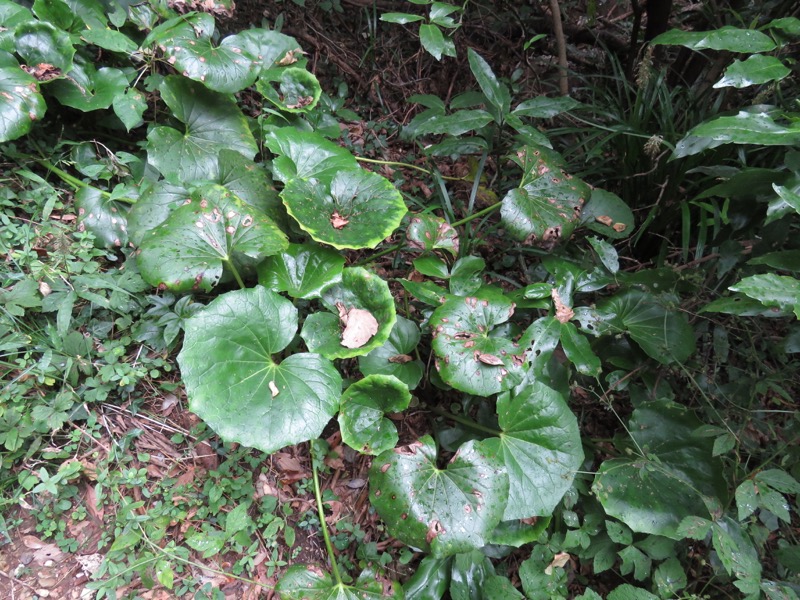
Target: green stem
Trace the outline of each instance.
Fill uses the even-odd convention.
[[[343,582],[338,567],[327,527],[322,499],[317,466],[315,460],[312,460],[312,466],[314,489],[321,529],[331,565],[332,573],[336,581],[337,586],[341,586]]]
[[[225,263],[229,268],[241,289],[246,289],[246,287],[232,260],[226,260]]]
[[[460,226],[480,217],[490,214],[501,207],[503,203],[499,202],[489,206],[458,221],[449,224],[453,227]]]
[[[43,159],[34,158],[35,161],[50,172],[54,173],[64,182],[71,186],[76,191],[82,188],[89,188],[96,189],[104,198],[111,199],[111,193],[94,187],[61,169],[57,167],[47,160]],[[113,199],[116,201],[134,204],[135,200],[129,198],[119,197]]]
[[[375,159],[371,159],[363,157],[355,157],[357,161],[375,164],[403,167],[413,169],[427,174],[432,176],[433,172],[428,169],[423,168],[413,164],[393,161],[388,161]],[[441,176],[444,179],[454,181],[463,181],[463,178]]]
[[[499,436],[502,432],[479,424],[468,418],[451,413],[437,406],[429,406],[429,409],[433,412],[448,419],[455,421],[471,429],[494,436]]]

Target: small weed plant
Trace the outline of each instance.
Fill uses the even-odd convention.
[[[134,428],[118,441],[109,463],[93,472],[102,503],[116,505],[114,524],[98,545],[107,550],[90,586],[109,599],[134,579],[181,594],[216,594],[189,575],[195,557],[236,556],[227,572],[232,578],[250,576],[257,547],[281,598],[600,598],[595,581],[610,598],[694,598],[728,589],[747,597],[797,598],[796,494],[797,472],[796,354],[800,345],[800,259],[794,234],[800,209],[800,132],[796,107],[756,104],[711,118],[674,138],[672,161],[693,157],[694,171],[720,180],[685,200],[685,248],[694,242],[696,264],[714,269],[626,268],[616,248],[637,230],[627,186],[618,195],[576,175],[544,131],[549,118],[582,108],[571,98],[517,98],[477,51],[466,53],[475,88],[446,102],[432,95],[412,98],[423,108],[402,133],[420,146],[429,167],[392,165],[430,178],[434,201],[408,203],[396,185],[340,143],[342,103],[325,97],[296,40],[275,30],[252,29],[220,39],[211,13],[177,13],[162,2],[34,1],[31,6],[0,0],[0,139],[5,157],[0,205],[3,254],[0,330],[2,386],[3,503],[36,507],[40,533],[74,552],[60,517],[87,518],[75,501],[77,478],[88,476],[85,462],[72,459],[98,430],[90,405],[121,398],[135,413],[145,386],[160,382],[162,394],[184,388],[191,408],[235,456],[212,472],[204,490],[166,478],[151,489]],[[756,29],[664,33],[654,43],[739,53],[715,87],[779,86],[793,77],[784,45],[797,42],[800,20],[786,17]],[[320,480],[329,448],[320,437],[333,420],[351,451],[372,457],[368,474],[369,504],[414,574],[401,583],[385,567],[394,560],[352,520],[329,524]],[[257,493],[251,470],[284,447],[310,442],[312,469],[306,484],[316,508],[299,517],[276,497]],[[384,21],[420,24],[421,43],[437,58],[456,53],[448,35],[464,8],[433,2],[420,14],[389,13]],[[298,564],[277,545],[293,548],[298,529],[321,532],[328,563]],[[445,178],[436,164],[469,157],[467,178]],[[47,439],[78,420],[82,432],[49,453]],[[426,431],[396,427],[412,410],[431,416]],[[623,434],[591,433],[598,413],[609,416]],[[774,344],[760,338],[765,316],[777,323]],[[170,528],[182,523],[186,546],[168,539]],[[619,128],[613,133],[632,145],[646,141]],[[765,242],[744,248],[742,231]],[[74,206],[64,200],[63,186],[74,192]]]

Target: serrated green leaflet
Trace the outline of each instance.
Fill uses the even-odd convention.
[[[582,181],[566,173],[561,167],[561,158],[554,152],[546,148],[527,146],[518,151],[513,160],[524,170],[519,187],[510,191],[503,200],[501,210],[502,222],[512,236],[517,240],[549,247],[570,237],[577,224],[584,204],[590,196],[590,188]]]
[[[360,168],[354,157],[345,149],[324,138],[318,133],[299,131],[288,128],[282,128],[265,136],[265,142],[270,151],[277,155],[273,162],[273,167],[275,178],[285,183],[295,178],[306,179],[314,179],[324,183],[330,183],[336,174],[343,170],[355,170]]]
[[[273,452],[284,446],[316,438],[338,409],[342,380],[335,367],[319,355],[307,353],[293,354],[278,364],[272,356],[283,350],[294,338],[297,327],[297,311],[288,300],[260,286],[255,288],[230,292],[218,298],[187,321],[185,339],[178,360],[192,410],[202,418],[226,441],[237,442],[267,452]]]
[[[238,92],[254,83],[258,74],[257,58],[249,53],[237,35],[227,36],[218,46],[214,46],[211,39],[214,29],[213,18],[203,13],[202,17],[210,19],[210,26],[203,28],[203,35],[199,35],[194,23],[188,20],[171,29],[169,37],[161,40],[164,50],[164,56],[175,69],[186,77],[203,83],[208,89],[224,93]]]
[[[409,247],[425,251],[445,250],[455,257],[459,250],[458,232],[443,219],[427,213],[421,213],[413,216],[407,229],[407,238]]]
[[[251,268],[266,257],[285,249],[288,244],[285,236],[265,214],[241,201],[222,186],[210,185],[193,192],[191,201],[174,210],[165,221],[143,239],[138,261],[142,275],[151,285],[175,291],[210,290],[219,282],[225,267],[238,279],[240,270]]]
[[[384,417],[384,413],[396,413],[406,409],[411,399],[411,395],[406,385],[398,379],[390,375],[370,375],[348,387],[341,399],[339,421],[343,442],[352,448],[364,454],[379,454],[394,447],[398,440],[396,427],[390,420]]]
[[[91,187],[82,187],[76,193],[76,204],[79,216],[79,230],[88,230],[92,232],[102,247],[117,248],[127,245],[128,239],[127,229],[126,210],[122,204],[109,200],[99,189]]]
[[[508,490],[508,478],[498,457],[481,442],[470,441],[463,444],[445,470],[437,468],[437,454],[435,444],[429,436],[423,436],[419,441],[407,446],[385,452],[374,460],[370,473],[370,501],[386,524],[391,534],[409,545],[428,550],[438,558],[483,547],[488,541],[489,536],[502,517]]]
[[[456,297],[448,299],[444,304],[435,310],[430,319],[430,326],[433,332],[433,348],[437,356],[436,366],[443,380],[454,388],[468,393],[485,396],[509,389],[519,383],[523,378],[524,349],[509,339],[502,337],[495,338],[489,335],[493,328],[509,320],[514,310],[513,303],[501,295],[492,294],[485,297]]]
[[[592,486],[599,500],[608,514],[619,519],[636,532],[650,533],[681,540],[678,527],[684,518],[694,516],[709,517],[705,498],[718,498],[724,502],[726,486],[718,460],[711,457],[713,440],[696,436],[694,432],[701,423],[684,408],[664,401],[650,403],[635,410],[628,428],[637,445],[647,455],[607,460],[601,466]]]
[[[329,187],[317,181],[297,178],[289,181],[281,195],[288,212],[313,239],[340,249],[374,248],[397,228],[406,212],[406,208],[401,195],[388,180],[372,172],[357,169],[338,172],[333,178]]]
[[[325,289],[340,281],[345,262],[344,257],[332,249],[310,244],[291,244],[286,251],[269,258],[258,267],[259,283],[270,289],[287,293],[294,298],[310,299],[319,297]]]
[[[330,312],[319,312],[309,315],[304,324],[301,334],[309,349],[331,359],[361,356],[380,346],[387,340],[396,320],[394,300],[385,281],[362,268],[348,268],[343,270],[341,282],[326,288],[321,299]],[[376,331],[372,335],[361,335],[358,342],[362,344],[351,347],[343,345],[348,328],[357,326],[346,322],[348,318],[365,316],[351,313],[352,310],[368,312],[376,323]]]
[[[381,577],[369,569],[364,570],[353,584],[335,583],[331,575],[315,565],[296,565],[288,568],[284,573],[275,588],[282,600],[380,600],[386,598],[402,599],[404,595],[400,586]]]
[[[147,147],[148,161],[166,177],[190,182],[206,180],[215,177],[218,171],[218,153],[224,149],[234,150],[250,159],[254,157],[258,149],[245,118],[231,97],[208,90],[202,84],[177,76],[168,76],[160,87],[162,98],[178,120],[185,124],[184,132],[165,126],[154,127],[149,133]]]
[[[421,360],[414,359],[412,355],[420,340],[420,333],[416,323],[399,316],[386,342],[366,355],[359,357],[359,368],[364,375],[392,375],[401,381],[410,389],[415,389],[421,380],[424,373],[424,365]]]
[[[484,442],[502,459],[509,479],[508,499],[503,516],[504,521],[550,515],[570,486],[583,459],[583,454],[577,421],[562,395],[537,380],[522,386],[516,394],[504,393],[498,397],[497,412],[502,432],[498,438],[490,438]]]
[[[0,70],[0,142],[4,142],[18,138],[28,132],[34,122],[43,118],[46,110],[46,105],[44,99],[40,93],[38,82],[30,75],[17,66],[2,66]]]

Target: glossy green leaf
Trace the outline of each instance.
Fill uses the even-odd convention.
[[[481,548],[502,517],[508,490],[508,479],[498,458],[480,442],[471,441],[464,444],[445,469],[437,467],[437,454],[434,442],[429,436],[425,436],[410,445],[385,452],[376,458],[370,470],[370,501],[386,524],[391,535],[410,545],[429,551],[437,558]]]
[[[440,61],[443,55],[454,57],[456,56],[456,50],[453,42],[450,38],[445,36],[437,25],[433,24],[422,24],[419,28],[420,41],[423,48],[435,58]]]
[[[584,206],[580,220],[580,224],[611,239],[620,239],[629,236],[633,231],[635,223],[633,213],[626,203],[615,194],[599,189],[593,189],[589,202]]]
[[[551,118],[580,106],[580,102],[568,96],[550,98],[543,96],[539,96],[522,102],[512,111],[514,115],[537,118]]]
[[[480,595],[485,597],[486,581],[495,574],[494,567],[488,557],[482,552],[478,550],[468,552],[456,554],[453,558],[451,574],[451,582],[449,590],[451,600],[472,600]]]
[[[340,281],[345,262],[344,257],[334,250],[317,245],[307,244],[291,244],[286,251],[268,258],[258,266],[259,283],[270,289],[287,293],[294,298],[310,299],[319,297],[325,289]]]
[[[628,584],[622,584],[614,589],[608,596],[608,600],[659,600],[658,597],[644,589]]]
[[[304,324],[301,334],[309,349],[331,359],[340,358],[348,358],[364,355],[385,343],[396,321],[395,304],[387,283],[379,277],[359,267],[343,269],[341,282],[325,288],[321,300],[330,312],[319,312],[309,315]],[[348,338],[348,329],[358,325],[357,323],[350,323],[348,319],[366,316],[350,311],[365,311],[376,321],[376,332],[370,335],[351,330],[363,343],[349,347],[344,345]]]
[[[10,53],[14,53],[16,49],[15,30],[17,26],[34,20],[34,16],[29,9],[12,0],[0,0],[0,23],[2,23],[2,31],[0,31],[0,50]]]
[[[759,579],[761,575],[761,562],[755,547],[747,534],[742,529],[738,523],[729,517],[724,516],[714,522],[712,526],[712,533],[714,548],[727,573],[739,579]]]
[[[430,277],[445,279],[449,279],[450,275],[449,269],[446,263],[440,258],[436,256],[423,256],[412,261],[415,270],[421,274]]]
[[[776,123],[772,116],[766,113],[740,111],[737,115],[718,117],[705,122],[691,129],[684,138],[677,143],[673,155],[674,159],[696,154],[705,150],[729,143],[740,144],[752,144],[766,146],[788,146],[800,144],[800,124],[796,123],[786,126]]]
[[[396,582],[390,581],[376,573],[371,569],[365,569],[353,584],[335,583],[329,573],[314,565],[296,565],[288,568],[281,577],[276,586],[276,590],[282,600],[380,600],[386,598],[400,600],[404,598],[403,590]]]
[[[770,29],[777,29],[791,36],[800,36],[800,20],[796,17],[785,17],[781,18],[775,19],[766,24],[765,28]]]
[[[554,557],[552,553],[540,547],[533,550],[530,557],[521,564],[518,573],[526,597],[530,600],[549,600],[567,598],[567,575],[563,567],[550,566]]]
[[[454,262],[450,275],[449,287],[452,294],[462,296],[473,294],[484,284],[481,275],[486,266],[483,258],[476,256],[466,256]]]
[[[443,115],[437,114],[431,115],[423,121],[418,122],[413,130],[413,135],[433,135],[448,134],[454,136],[460,136],[471,131],[477,130],[492,122],[493,118],[486,110],[462,110],[449,115]]]
[[[497,402],[497,411],[501,433],[498,438],[488,438],[484,443],[500,456],[508,474],[509,482],[508,500],[503,515],[503,520],[524,519],[535,516],[549,516],[569,488],[583,459],[583,455],[577,421],[562,395],[537,380],[519,388],[516,394],[506,393],[499,395]]]
[[[673,30],[657,35],[650,44],[679,45],[695,50],[711,49],[716,50],[727,50],[732,52],[747,53],[769,52],[775,48],[775,44],[771,38],[765,34],[755,30],[734,28],[730,26],[725,26],[714,30],[705,32]]]
[[[173,210],[190,201],[190,194],[184,187],[161,180],[145,189],[127,214],[129,239],[136,246],[140,245],[146,234],[166,220]]]
[[[795,495],[800,494],[800,483],[788,473],[780,469],[767,469],[757,473],[755,477],[756,482],[761,485],[766,485],[775,489],[782,493]]]
[[[389,12],[381,14],[380,19],[381,21],[398,24],[407,24],[424,20],[423,16],[406,13]]]
[[[694,435],[701,423],[683,407],[662,401],[649,403],[636,409],[627,428],[636,443],[636,447],[645,452],[645,456],[637,456],[607,460],[602,463],[594,482],[593,489],[607,513],[619,519],[634,531],[659,535],[674,539],[682,539],[678,527],[686,517],[709,517],[706,498],[725,498],[727,488],[719,461],[712,457],[712,440]]]
[[[283,65],[294,64],[302,54],[302,50],[296,39],[276,31],[259,28],[252,28],[240,32],[233,36],[236,45],[241,47],[243,53],[254,58],[253,68],[257,69],[258,74],[266,70]]]
[[[20,137],[29,132],[31,127],[34,122],[43,118],[46,110],[46,104],[40,92],[39,85],[36,79],[17,66],[0,67],[0,142],[6,142]]]
[[[767,307],[759,301],[748,297],[742,294],[737,294],[726,297],[718,298],[702,308],[701,312],[715,312],[745,316],[782,317],[791,314],[791,311],[785,311],[776,306],[772,307]]]
[[[320,98],[322,90],[318,80],[314,75],[305,69],[293,67],[288,67],[280,70],[275,77],[259,79],[256,85],[257,91],[283,111],[295,113],[307,112],[315,108]]]
[[[658,295],[637,290],[628,290],[613,296],[598,304],[598,310],[609,315],[604,324],[614,331],[625,332],[652,358],[664,364],[685,361],[695,350],[694,332],[685,314],[678,311],[677,298],[668,294]]]
[[[437,307],[444,303],[448,296],[447,290],[440,286],[430,281],[417,282],[404,279],[399,281],[410,297],[430,306]]]
[[[490,543],[498,545],[512,546],[518,548],[522,546],[536,541],[542,533],[549,525],[551,521],[551,517],[545,517],[530,520],[520,521],[522,520],[503,521],[496,527],[491,536]],[[531,524],[527,524],[531,521],[535,521]]]
[[[795,177],[784,186],[773,183],[772,188],[778,196],[769,201],[767,209],[767,217],[764,224],[767,225],[788,215],[800,214],[800,181]]]
[[[594,237],[589,237],[588,241],[604,266],[613,274],[619,272],[619,259],[616,249],[609,243]]]
[[[424,557],[417,567],[413,575],[404,584],[406,600],[441,600],[448,589],[450,584],[451,567],[454,557],[437,558],[429,555]]]
[[[591,347],[587,338],[581,333],[577,329],[573,323],[569,322],[561,323],[560,342],[568,360],[576,367],[577,371],[583,375],[594,377],[598,377],[601,372],[601,365],[599,357],[595,354]]]
[[[278,155],[273,161],[274,176],[279,180],[286,183],[295,178],[304,179],[313,179],[329,184],[340,171],[351,171],[360,169],[356,160],[347,150],[324,138],[319,133],[299,131],[289,128],[283,128],[268,134],[265,138],[266,145],[272,153]]]
[[[110,248],[120,248],[126,245],[128,241],[126,207],[121,203],[111,200],[98,189],[93,187],[82,187],[76,193],[75,198],[78,211],[79,231],[88,230],[92,232],[100,246]]]
[[[94,64],[80,56],[76,56],[73,67],[63,78],[52,81],[48,85],[48,89],[57,99],[60,103],[84,112],[105,109],[111,106],[114,100],[123,94],[128,85],[128,81],[122,70],[110,67],[95,68]]]
[[[424,251],[445,250],[455,257],[459,250],[459,240],[457,231],[443,219],[429,213],[419,213],[412,217],[406,232],[409,247]]]
[[[130,37],[119,31],[107,27],[102,21],[88,20],[86,27],[80,34],[85,41],[98,47],[109,51],[130,54],[134,52],[138,49],[138,45]]]
[[[407,408],[411,399],[411,395],[406,385],[398,379],[390,375],[370,375],[349,386],[341,398],[339,421],[343,443],[364,454],[378,454],[394,448],[398,440],[397,427],[383,414],[401,412]]]
[[[735,60],[726,70],[721,80],[714,84],[714,88],[732,87],[741,88],[782,80],[792,72],[775,56],[754,55],[743,61]]]
[[[209,15],[200,13],[171,29],[169,37],[160,41],[164,51],[164,57],[178,72],[191,79],[203,83],[208,89],[224,93],[238,92],[254,83],[258,75],[257,58],[250,54],[236,35],[228,36],[216,47],[211,38],[214,32],[213,18]],[[207,21],[202,29],[202,34],[198,35],[198,29],[195,25],[198,18]]]
[[[485,298],[477,297],[452,297],[432,313],[429,324],[434,336],[432,345],[437,357],[435,363],[436,367],[444,381],[455,388],[468,393],[485,396],[509,389],[519,383],[523,378],[524,349],[506,337],[490,337],[491,330],[509,320],[515,310],[513,304],[501,295],[494,294]]]
[[[297,310],[291,303],[274,292],[259,287],[229,292],[217,298],[186,321],[184,342],[178,361],[192,411],[196,413],[226,441],[239,443],[267,452],[273,452],[285,446],[316,438],[338,409],[342,383],[340,374],[330,362],[315,354],[305,353],[291,355],[279,363],[272,356],[285,349],[295,336],[297,328]]]
[[[758,491],[755,484],[752,480],[746,480],[736,488],[735,495],[739,521],[744,521],[758,509]]]
[[[468,59],[471,71],[486,98],[492,106],[496,109],[497,113],[501,120],[509,112],[510,106],[510,93],[507,87],[498,80],[488,63],[476,52],[472,48],[468,48]]]
[[[266,257],[284,250],[288,244],[285,236],[265,214],[244,203],[222,186],[209,185],[192,193],[191,200],[173,211],[168,218],[142,239],[138,262],[142,275],[151,285],[174,291],[202,290],[209,291],[219,282],[225,268],[236,272],[253,267]]]
[[[233,150],[252,160],[258,149],[246,119],[237,106],[232,97],[208,90],[202,84],[177,76],[168,76],[160,87],[162,98],[178,120],[184,124],[184,132],[167,126],[154,127],[148,134],[148,161],[166,177],[189,182],[212,179],[218,174],[218,155],[222,149]]]
[[[398,227],[407,210],[401,195],[391,182],[377,174],[360,169],[341,171],[334,176],[329,187],[316,181],[296,178],[289,181],[281,195],[288,212],[313,239],[340,249],[374,248]]]
[[[561,158],[549,149],[527,146],[519,150],[513,161],[524,170],[519,187],[510,191],[502,201],[501,215],[503,224],[513,238],[526,243],[550,247],[570,237],[578,222],[583,206],[592,191],[585,183],[565,172],[561,167]]]
[[[792,277],[770,274],[756,275],[745,278],[729,288],[733,291],[742,293],[768,307],[776,307],[785,312],[793,311],[798,318],[800,318],[800,280]]]
[[[535,376],[539,377],[543,376],[547,365],[560,340],[561,330],[561,324],[555,317],[550,316],[540,318],[529,327],[520,341],[522,347],[530,347],[527,356]]]
[[[130,87],[121,94],[116,95],[112,101],[112,105],[115,113],[125,126],[127,131],[137,127],[143,124],[143,115],[148,106],[145,95],[134,88]]]
[[[359,357],[359,368],[364,375],[391,375],[403,382],[408,388],[413,390],[420,382],[424,373],[424,365],[420,359],[414,359],[413,354],[420,340],[420,334],[418,326],[412,321],[397,315],[397,320],[388,338],[384,344],[363,356]]]
[[[75,51],[68,34],[62,30],[45,21],[30,21],[17,26],[15,30],[15,50],[28,66],[35,67],[39,65],[50,65],[64,74],[71,70]]]

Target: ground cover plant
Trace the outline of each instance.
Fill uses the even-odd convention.
[[[1,411],[3,541],[39,551],[38,558],[75,554],[86,589],[98,597],[225,597],[224,589],[241,597],[320,598],[795,598],[800,584],[796,538],[798,297],[796,231],[800,209],[800,134],[792,49],[800,36],[800,19],[760,13],[733,26],[670,30],[650,41],[635,85],[622,79],[616,88],[631,100],[616,108],[612,88],[576,87],[573,96],[531,95],[467,42],[460,51],[455,42],[469,7],[422,1],[382,15],[387,27],[410,27],[433,62],[462,56],[467,87],[457,95],[413,94],[414,117],[393,126],[406,155],[387,158],[346,132],[359,118],[339,94],[323,89],[296,37],[263,26],[221,35],[216,23],[231,7],[51,0],[24,4],[0,0],[0,139],[3,143],[2,403]],[[706,52],[723,67],[712,88],[672,92],[659,50]],[[704,105],[679,123],[657,117],[669,102]],[[27,561],[3,567],[4,585],[25,580]],[[166,418],[178,409],[184,417],[177,428]]]

